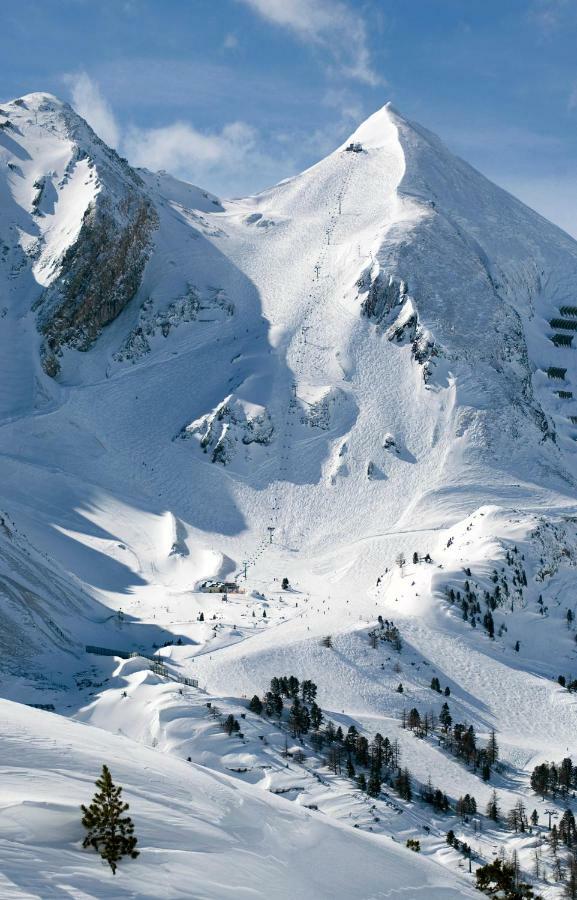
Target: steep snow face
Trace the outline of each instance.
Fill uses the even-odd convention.
[[[390,110],[389,115],[396,124],[407,167],[399,191],[419,204],[424,213],[412,235],[411,244],[383,245],[380,261],[387,267],[392,264],[416,301],[416,313],[423,330],[432,335],[452,367],[465,358],[473,376],[491,398],[490,404],[475,404],[477,423],[490,417],[479,415],[478,409],[488,405],[493,422],[492,439],[496,442],[498,429],[508,443],[523,430],[523,419],[531,418],[545,440],[555,439],[560,447],[568,450],[572,472],[574,432],[571,406],[560,397],[556,387],[569,392],[576,376],[575,359],[570,347],[573,324],[561,310],[574,304],[577,275],[577,245],[575,241],[487,180],[467,164],[451,155],[436,137]],[[558,385],[547,374],[552,367],[566,370]],[[501,415],[494,414],[500,405]]]
[[[3,106],[0,117],[0,265],[6,288],[3,308],[5,341],[2,349],[8,376],[3,387],[0,414],[23,412],[42,398],[33,378],[38,350],[34,324],[43,337],[40,350],[44,370],[50,375],[58,374],[63,347],[74,346],[84,351],[90,347],[104,325],[116,317],[137,291],[157,218],[140,179],[118,155],[105,146],[70,107],[48,94],[32,94]]]
[[[81,502],[87,483],[140,508],[153,517],[169,509],[203,543],[217,539],[217,550],[234,570],[272,527],[279,539],[317,557],[349,542],[421,527],[438,528],[464,517],[489,499],[518,506],[573,506],[574,431],[571,382],[576,370],[571,346],[571,291],[577,277],[576,243],[450,154],[437,139],[384,106],[336,151],[305,172],[249,199],[226,202],[162,173],[133,172],[64,105],[41,94],[5,105],[12,125],[0,137],[23,156],[20,176],[6,155],[7,182],[19,216],[40,229],[38,258],[30,263],[22,227],[5,258],[24,252],[23,274],[5,271],[10,300],[4,320],[5,414],[25,411],[32,397],[46,416],[23,418],[0,433],[0,451],[34,466],[41,495],[44,466],[57,457],[68,495]],[[89,259],[80,250],[87,208],[132,209],[132,201],[154,211],[154,243],[139,282],[145,247],[137,238],[121,300],[103,304],[113,318],[89,353],[84,352],[108,318],[95,316],[59,349],[57,384],[39,372],[34,334],[44,315],[64,336],[72,320],[52,303],[76,277],[63,259]],[[48,193],[31,190],[41,171],[57,172],[58,202],[48,207]],[[18,478],[10,487],[14,504],[30,505]],[[79,198],[75,215],[64,197],[72,189]],[[101,308],[88,278],[86,303]],[[371,578],[362,568],[344,578]]]

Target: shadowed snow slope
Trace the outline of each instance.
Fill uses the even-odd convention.
[[[0,834],[0,891],[3,897],[54,898],[71,897],[213,898],[217,900],[227,897],[307,898],[351,896],[346,887],[352,868],[360,896],[387,897],[387,883],[402,883],[408,896],[445,899],[474,896],[474,892],[427,860],[416,860],[409,851],[377,837],[358,832],[264,792],[254,791],[232,779],[136,745],[128,739],[4,701],[0,703],[0,742],[3,767]],[[140,854],[137,862],[121,865],[115,877],[94,852],[77,850],[84,834],[79,819],[79,803],[89,803],[94,793],[93,781],[106,757],[114,777],[124,785],[124,794],[137,829]]]

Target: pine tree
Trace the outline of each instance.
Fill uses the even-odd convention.
[[[249,704],[249,710],[259,715],[263,712],[263,706],[262,702],[258,696],[254,695],[251,700]]]
[[[450,727],[452,723],[452,717],[450,713],[448,704],[445,702],[442,707],[441,712],[439,716],[439,720],[444,732],[447,732]]]
[[[571,786],[573,781],[573,766],[570,758],[564,758],[559,768],[559,785],[564,796],[567,793]]]
[[[535,895],[530,885],[519,880],[516,861],[510,862],[496,857],[494,861],[478,868],[475,874],[476,880],[476,886],[478,890],[493,897],[501,897],[505,900],[536,900]]]
[[[530,782],[532,789],[537,793],[541,794],[544,800],[549,791],[549,767],[546,762],[535,767],[531,775]]]
[[[288,679],[287,685],[288,689],[288,696],[293,699],[298,697],[299,691],[299,680],[295,676],[291,675]]]
[[[97,790],[89,806],[81,805],[83,814],[82,823],[87,832],[82,844],[85,848],[92,846],[109,865],[115,875],[118,863],[124,855],[136,859],[140,853],[136,850],[137,839],[134,835],[134,826],[130,817],[122,815],[129,810],[129,804],[121,801],[122,788],[114,785],[108,767],[103,765],[101,774],[96,783]]]
[[[412,798],[412,787],[410,774],[407,768],[398,772],[393,784],[394,787],[402,798],[410,802]]]
[[[498,759],[499,751],[498,745],[496,739],[496,735],[494,730],[491,731],[486,751],[486,755],[490,765],[494,765]]]
[[[306,679],[301,684],[301,690],[302,698],[304,702],[311,702],[315,700],[317,692],[317,686],[313,681]]]
[[[310,717],[312,726],[315,730],[319,729],[322,723],[323,719],[323,715],[321,710],[319,706],[313,701],[311,705],[310,712]]]
[[[350,752],[354,752],[356,745],[358,734],[356,727],[354,725],[350,725],[346,736],[344,742],[345,749]]]
[[[574,846],[577,841],[577,829],[574,816],[570,809],[566,809],[560,820],[559,827],[559,837],[566,846],[570,847]]]
[[[302,724],[301,719],[302,711],[300,703],[296,696],[289,712],[288,723],[292,731],[293,738],[299,736],[302,732]]]
[[[486,630],[490,638],[493,639],[494,637],[494,621],[491,612],[488,610],[483,619],[483,623]]]
[[[495,790],[493,790],[491,797],[487,805],[486,810],[486,814],[488,818],[495,822],[498,822],[500,817],[500,812],[497,795]]]
[[[564,889],[564,896],[570,900],[576,900],[577,896],[577,861],[572,853],[569,857],[569,866],[566,877]]]
[[[376,769],[373,769],[370,775],[367,787],[367,791],[368,795],[374,798],[379,797],[381,790],[381,779]]]

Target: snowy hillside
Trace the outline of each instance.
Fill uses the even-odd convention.
[[[34,804],[50,803],[40,814],[21,810],[1,838],[10,849],[6,896],[56,896],[48,862],[69,853],[71,896],[112,896],[108,873],[80,847],[72,813],[104,761],[125,786],[147,848],[118,883],[148,897],[151,856],[161,853],[167,896],[181,896],[182,879],[204,877],[196,896],[224,896],[238,884],[262,897],[389,896],[402,884],[412,896],[469,896],[475,883],[464,855],[445,843],[447,830],[472,847],[475,867],[515,848],[526,880],[542,856],[535,888],[546,898],[560,897],[559,867],[546,848],[546,807],[562,813],[569,799],[532,793],[529,774],[537,764],[573,755],[577,710],[569,684],[576,679],[575,596],[577,553],[577,362],[577,243],[447,151],[439,140],[386,105],[325,160],[257,196],[229,202],[163,173],[132,170],[66,105],[48,94],[0,104],[0,520],[1,673],[7,731]],[[314,680],[325,722],[394,741],[413,780],[413,799],[399,795],[391,768],[381,794],[369,799],[345,773],[345,759],[331,771],[330,752],[281,722],[246,710],[251,696],[266,694],[271,678],[287,675]],[[444,729],[402,727],[411,708],[437,721],[446,701],[453,721],[474,728],[480,748],[496,733],[501,759],[483,781],[484,756],[462,759]],[[521,799],[540,819],[531,832],[514,833],[483,815],[494,788],[505,813]],[[175,788],[157,813],[142,772],[147,765]],[[192,852],[197,841],[222,845],[220,878]],[[273,878],[261,843],[263,815],[284,871]],[[433,809],[422,796],[430,777],[453,811]],[[477,798],[478,816],[455,817],[455,805],[467,793]],[[242,739],[222,732],[228,714],[246,717]],[[43,816],[60,838],[44,848],[37,832]],[[59,812],[60,778],[72,780],[70,805]],[[5,791],[15,790],[13,767],[5,761],[0,774]],[[306,760],[287,763],[288,740],[302,747]],[[205,592],[205,582],[236,582],[237,590]],[[86,645],[120,651],[120,657],[85,653]],[[183,799],[198,791],[205,797],[197,811]],[[420,839],[421,857],[400,846]],[[59,774],[62,745],[72,770]],[[56,715],[31,710],[26,704],[52,706]],[[346,840],[351,862],[337,867]],[[48,762],[41,754],[44,740],[53,742]]]

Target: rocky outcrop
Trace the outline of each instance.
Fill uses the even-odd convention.
[[[179,435],[180,439],[196,439],[204,453],[211,453],[211,462],[226,465],[231,462],[240,444],[245,445],[255,444],[266,445],[270,444],[274,429],[271,418],[266,408],[229,395],[211,412],[199,418],[183,428]]]
[[[389,319],[392,310],[404,303],[407,295],[407,287],[404,281],[395,278],[382,272],[373,277],[369,269],[360,278],[357,285],[360,293],[363,297],[361,305],[361,312],[381,326]]]
[[[134,363],[151,351],[151,343],[158,334],[166,338],[172,330],[182,325],[198,321],[203,323],[222,322],[233,315],[235,308],[224,290],[215,288],[202,292],[189,284],[184,294],[165,307],[155,308],[154,298],[150,297],[142,304],[137,325],[129,334],[118,351],[114,355],[115,361]]]
[[[89,349],[105,325],[115,319],[136,294],[150,250],[152,233],[157,224],[157,213],[145,194],[135,189],[127,191],[120,201],[115,203],[101,194],[86,210],[78,237],[66,251],[62,260],[58,276],[43,293],[36,305],[39,328],[44,337],[42,355],[44,370],[54,377],[60,369],[59,358],[65,345],[83,351]]]

